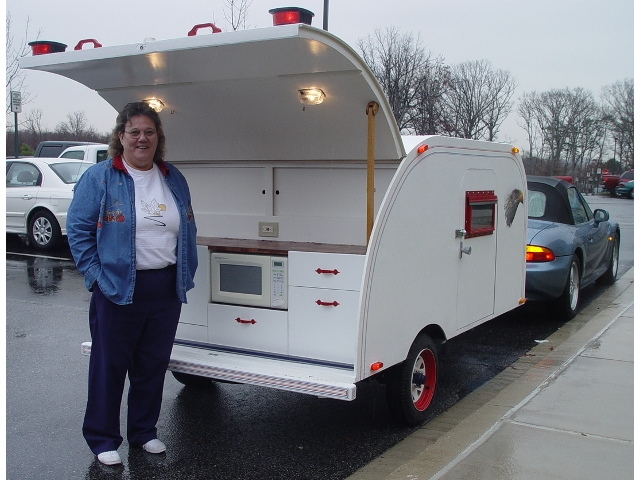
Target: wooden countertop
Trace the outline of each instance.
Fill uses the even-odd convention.
[[[329,253],[356,254],[365,255],[367,246],[361,245],[350,245],[302,242],[295,242],[272,240],[259,240],[227,238],[205,237],[198,236],[196,240],[198,245],[208,246],[210,250],[224,252],[249,253],[260,253],[276,255],[286,255],[290,251],[316,252]]]

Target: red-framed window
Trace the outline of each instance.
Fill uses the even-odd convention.
[[[466,233],[465,238],[478,237],[476,236],[491,235],[495,230],[496,208],[498,199],[494,191],[467,191],[465,199],[466,203],[465,212],[465,227]]]

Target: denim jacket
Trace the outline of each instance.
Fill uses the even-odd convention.
[[[95,281],[106,298],[119,305],[132,304],[136,275],[134,181],[129,174],[121,157],[117,157],[93,165],[81,176],[74,189],[74,195],[68,211],[67,222],[68,243],[78,269],[84,276],[86,286],[91,292]],[[186,303],[186,292],[194,286],[194,277],[197,266],[196,237],[196,228],[188,185],[184,177],[173,165],[160,161],[158,165],[174,197],[180,216],[180,224],[177,247],[177,270],[176,293],[182,303]]]

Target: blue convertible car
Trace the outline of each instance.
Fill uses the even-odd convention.
[[[528,218],[526,260],[526,296],[528,300],[549,302],[555,313],[564,318],[573,318],[577,313],[581,289],[597,280],[612,285],[616,279],[618,264],[620,233],[618,224],[609,219],[609,213],[602,209],[592,210],[575,186],[563,180],[550,177],[528,176]]]

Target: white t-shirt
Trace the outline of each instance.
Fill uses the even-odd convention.
[[[174,198],[159,169],[154,162],[152,169],[145,171],[136,170],[130,167],[126,169],[133,179],[135,186],[135,204],[136,226],[135,244],[136,248],[136,270],[159,269],[176,263],[177,259],[176,253],[180,219],[178,210]]]

